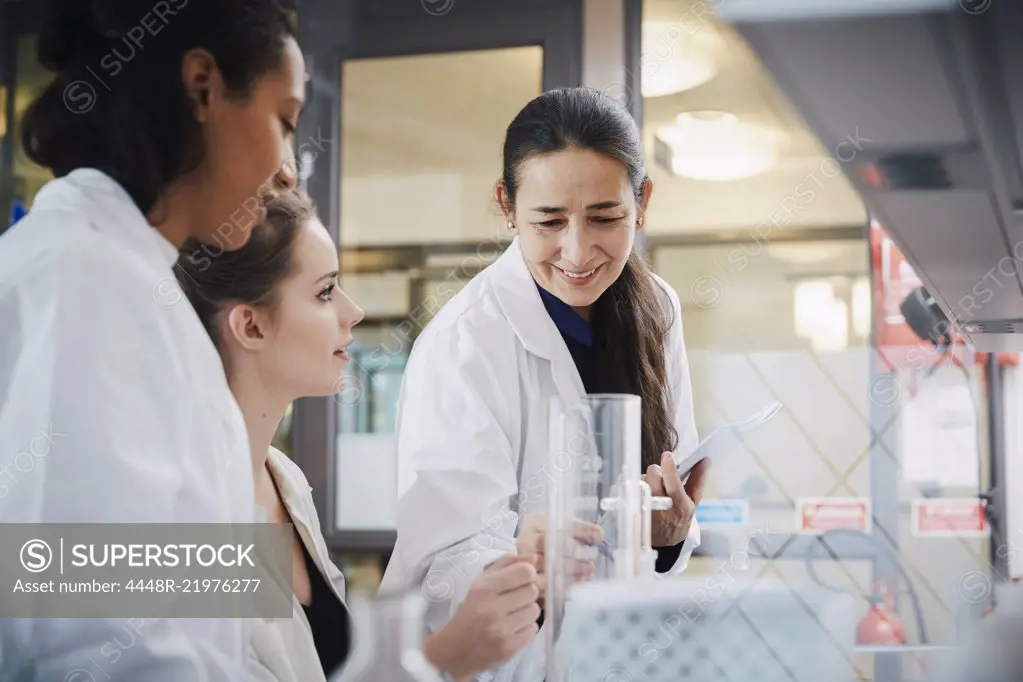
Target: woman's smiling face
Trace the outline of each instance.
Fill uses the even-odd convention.
[[[517,172],[518,184],[513,211],[507,211],[507,196],[499,189],[498,198],[517,229],[522,251],[530,271],[539,285],[585,315],[589,308],[620,275],[632,251],[637,229],[638,217],[643,208],[637,201],[625,166],[617,160],[590,150],[570,148],[562,151],[533,156],[521,164]],[[644,199],[649,196],[649,186]]]

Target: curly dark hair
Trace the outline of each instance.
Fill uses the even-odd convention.
[[[125,188],[143,213],[148,213],[167,184],[200,165],[204,155],[201,131],[181,78],[182,57],[193,48],[203,48],[213,56],[232,95],[244,102],[258,78],[280,67],[286,39],[297,34],[293,16],[275,0],[63,0],[47,0],[38,46],[38,60],[56,76],[30,105],[23,120],[22,141],[28,157],[60,177],[78,168],[95,168],[108,174]]]

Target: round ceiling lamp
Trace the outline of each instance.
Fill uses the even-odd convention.
[[[729,112],[708,110],[685,112],[676,117],[676,125],[657,129],[656,140],[669,150],[670,168],[675,175],[703,181],[731,181],[749,178],[765,172],[777,164],[784,136],[780,131],[743,121]]]
[[[641,73],[642,95],[647,98],[660,97],[680,93],[708,82],[717,75],[717,68],[711,56],[708,43],[710,39],[705,31],[694,32],[682,29],[686,28],[678,22],[645,21],[642,26]]]

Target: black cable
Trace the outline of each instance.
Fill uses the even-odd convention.
[[[991,502],[991,491],[983,492],[983,448],[982,429],[979,398],[973,384],[973,379],[965,362],[955,362],[954,354],[955,350],[955,344],[949,348],[937,347],[944,357],[951,355],[951,364],[955,365],[963,375],[966,387],[969,394],[973,416],[973,421],[975,430],[977,466],[977,488],[976,497],[983,503],[983,512],[988,525],[992,530],[992,535],[996,535]],[[930,376],[936,369],[939,363],[935,363],[925,376]],[[999,538],[994,537],[992,541],[1001,542]],[[997,362],[996,354],[993,360]]]
[[[967,390],[969,394],[974,421],[976,443],[977,469],[977,499],[984,499],[982,491],[983,472],[982,457],[981,418],[979,400],[973,385],[973,378],[970,374],[965,362],[955,362],[955,354],[956,343],[949,348],[939,348],[943,357],[949,356],[951,364],[955,365],[960,370],[964,377]]]
[[[906,588],[912,603],[920,641],[921,644],[929,644],[929,639],[926,630],[919,598],[914,586],[909,576],[898,557],[891,548],[873,536],[851,529],[832,529],[824,532],[817,538],[819,542],[811,542],[805,556],[806,569],[811,580],[823,588],[836,592],[856,595],[848,590],[842,589],[826,583],[817,575],[814,566],[814,561],[817,547],[822,544],[835,560],[839,560],[837,556],[825,542],[825,537],[839,535],[844,533],[869,540],[875,547],[879,548],[896,567],[906,582]]]
[[[983,468],[981,428],[981,419],[979,403],[979,399],[973,385],[973,379],[964,363],[955,363],[963,373],[967,389],[969,393],[973,414],[976,439],[977,473],[977,498],[984,499],[982,495],[983,477]]]

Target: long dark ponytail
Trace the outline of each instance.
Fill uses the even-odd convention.
[[[662,451],[676,449],[679,440],[671,412],[672,399],[665,358],[665,341],[672,322],[659,298],[647,262],[633,249],[620,276],[594,304],[590,312],[597,366],[601,368],[596,392],[639,394],[642,402],[642,448],[644,468],[659,461]],[[591,150],[619,161],[626,168],[637,203],[642,200],[647,174],[639,131],[631,115],[607,96],[588,88],[566,88],[547,91],[526,105],[509,126],[503,148],[503,185],[510,202],[515,203],[519,167],[533,156],[575,148]]]

